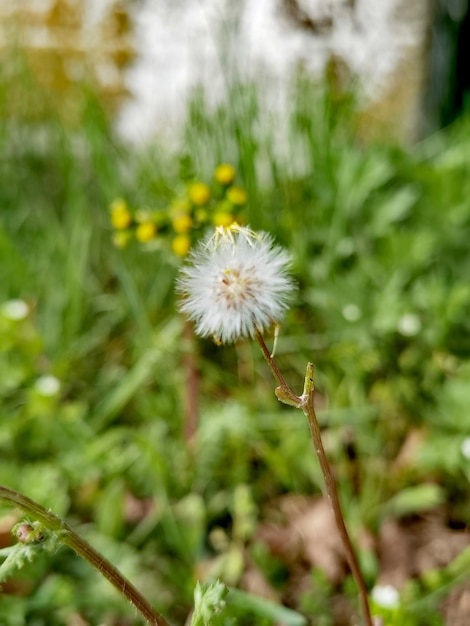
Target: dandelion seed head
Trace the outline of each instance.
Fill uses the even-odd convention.
[[[236,341],[239,337],[253,337],[257,330],[261,332],[272,324],[280,322],[288,307],[294,285],[288,274],[290,258],[287,252],[274,244],[270,236],[233,223],[230,227],[217,227],[213,235],[204,241],[190,256],[189,263],[183,267],[178,283],[178,290],[183,297],[179,307],[196,325],[196,333],[202,336],[212,336],[223,343]]]
[[[384,608],[394,608],[398,606],[400,601],[399,593],[397,589],[391,585],[377,585],[372,589],[371,596],[376,604]]]
[[[461,452],[465,459],[470,460],[470,437],[465,437],[461,444]]]
[[[1,307],[1,311],[6,318],[12,321],[19,321],[24,319],[28,316],[29,312],[29,308],[28,304],[24,301],[19,299],[13,299],[7,301],[3,303]]]
[[[359,320],[362,316],[362,311],[357,305],[353,303],[349,303],[343,307],[342,312],[344,319],[350,322],[355,322]]]
[[[413,313],[406,313],[398,320],[397,329],[400,334],[407,337],[411,337],[416,335],[420,332],[421,328],[421,321],[418,315]]]
[[[34,387],[37,393],[45,397],[51,397],[55,396],[59,393],[61,385],[59,380],[55,376],[51,375],[43,375],[38,378],[35,382]]]

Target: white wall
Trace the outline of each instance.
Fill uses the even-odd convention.
[[[402,113],[405,133],[411,131],[419,111],[420,87],[425,78],[425,59],[430,9],[430,0],[238,0],[142,0],[135,15],[138,60],[127,72],[126,81],[134,97],[122,109],[119,125],[125,135],[135,138],[147,138],[150,132],[169,130],[183,113],[188,90],[201,81],[216,101],[224,93],[224,81],[236,75],[263,83],[275,101],[283,92],[296,67],[302,66],[315,75],[321,74],[330,55],[341,58],[358,78],[366,103],[376,102],[385,97],[393,98],[394,84],[406,80],[409,86]],[[289,15],[288,6],[296,7]]]

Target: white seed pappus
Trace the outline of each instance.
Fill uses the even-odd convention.
[[[253,337],[257,331],[261,332],[271,325],[280,322],[287,309],[294,285],[289,275],[290,256],[285,250],[274,244],[272,238],[267,234],[234,224],[228,228],[220,227],[191,254],[188,263],[181,270],[177,288],[182,297],[180,308],[196,325],[196,333],[202,336],[212,336],[222,343],[235,341],[240,338]]]

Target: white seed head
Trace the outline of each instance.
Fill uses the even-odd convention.
[[[1,307],[1,310],[4,316],[8,319],[12,321],[19,321],[25,319],[29,313],[29,309],[28,305],[25,301],[18,299],[7,300]]]
[[[397,589],[391,585],[377,585],[372,589],[371,596],[376,604],[384,608],[394,608],[398,606],[400,601],[399,593]]]
[[[234,224],[228,228],[218,227],[213,235],[207,239],[190,255],[189,263],[182,268],[177,288],[182,296],[180,308],[196,325],[196,333],[202,336],[211,336],[222,342],[233,342],[242,337],[252,337],[256,331],[262,331],[272,324],[280,321],[287,309],[294,286],[288,274],[290,257],[286,251],[275,245],[269,235]]]
[[[38,378],[35,382],[34,386],[37,393],[45,397],[51,397],[55,396],[59,393],[60,389],[60,382],[55,376],[51,375],[43,375]]]
[[[399,333],[404,336],[409,337],[415,336],[420,332],[421,328],[421,322],[420,318],[417,314],[411,313],[405,313],[398,321],[397,328]]]
[[[465,437],[461,444],[461,452],[465,459],[470,460],[470,437]]]
[[[345,305],[342,310],[342,314],[345,320],[351,322],[356,322],[361,318],[362,314],[361,309],[357,305],[353,303],[348,303],[350,304]]]

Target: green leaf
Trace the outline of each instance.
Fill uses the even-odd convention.
[[[267,599],[236,589],[230,589],[227,599],[228,606],[234,607],[259,618],[265,618],[270,619],[275,623],[281,623],[287,626],[306,626],[307,620],[304,616],[297,612]]]
[[[385,516],[397,518],[431,509],[445,502],[446,496],[443,488],[438,485],[432,484],[422,484],[415,486],[405,488],[393,497],[384,505],[383,509]]]

